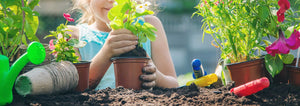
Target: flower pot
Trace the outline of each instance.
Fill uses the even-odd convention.
[[[274,76],[273,81],[276,83],[288,83],[288,78],[287,65],[284,65],[282,71],[278,74]]]
[[[73,63],[75,66],[78,72],[79,78],[78,84],[75,90],[75,91],[82,92],[86,90],[87,88],[88,90],[89,84],[89,71],[90,63],[92,62],[86,61],[81,61],[78,63]]]
[[[125,88],[139,90],[137,89],[141,89],[141,82],[139,78],[142,73],[142,69],[147,63],[150,58],[144,57],[129,57],[131,58],[125,57],[114,57],[116,58],[112,58],[112,59],[114,66],[115,77],[116,83],[116,87],[121,86],[122,86]]]
[[[297,67],[293,65],[286,65],[286,68],[288,75],[289,84],[293,85],[300,86],[300,67]]]
[[[228,64],[227,67],[230,73],[231,79],[235,82],[235,86],[238,86],[244,84],[253,80],[258,79],[265,76],[265,72],[266,72],[264,65],[264,59],[257,59],[255,60],[249,61],[237,63],[232,64]]]

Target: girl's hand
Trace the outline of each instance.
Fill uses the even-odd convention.
[[[155,82],[156,78],[156,68],[154,64],[147,64],[145,67],[144,66],[142,71],[143,73],[140,77],[141,82],[142,80],[142,88],[147,89],[148,89],[152,88],[156,86],[156,80]]]
[[[103,47],[104,51],[106,51],[106,54],[110,57],[119,56],[119,55],[130,51],[134,49],[138,43],[138,37],[136,36],[130,31],[126,29],[121,29],[119,30],[115,30],[111,31]]]

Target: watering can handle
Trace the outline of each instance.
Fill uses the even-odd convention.
[[[3,67],[0,68],[0,82],[1,80],[0,87],[0,105],[4,105],[8,103],[11,103],[13,98],[12,91],[13,85],[16,79],[20,72],[23,68],[29,61],[35,64],[39,64],[43,62],[45,58],[46,54],[45,49],[41,43],[37,42],[33,42],[28,46],[27,51],[27,52],[17,59],[11,67],[9,70],[9,65],[8,58],[5,56],[0,56],[1,67],[2,65]],[[5,66],[3,66],[4,64]],[[7,87],[4,87],[5,86]]]

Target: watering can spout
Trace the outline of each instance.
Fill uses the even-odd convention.
[[[0,106],[8,104],[12,102],[13,96],[12,91],[13,85],[16,79],[20,72],[23,68],[29,61],[33,63],[34,64],[39,64],[43,62],[45,58],[46,54],[45,49],[41,43],[37,42],[33,42],[28,46],[27,50],[28,51],[15,61],[11,67],[10,69],[9,66],[9,61],[7,57],[2,55],[0,55],[0,97]]]

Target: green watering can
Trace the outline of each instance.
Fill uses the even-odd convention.
[[[23,68],[29,61],[34,64],[41,64],[44,60],[46,56],[46,54],[45,49],[41,43],[37,42],[33,42],[28,46],[27,50],[28,51],[15,61],[11,67],[10,69],[9,65],[9,61],[8,57],[1,55],[0,56],[0,105],[4,105],[9,104],[11,103],[13,99],[13,95],[12,91],[13,85],[16,79],[20,72]]]

